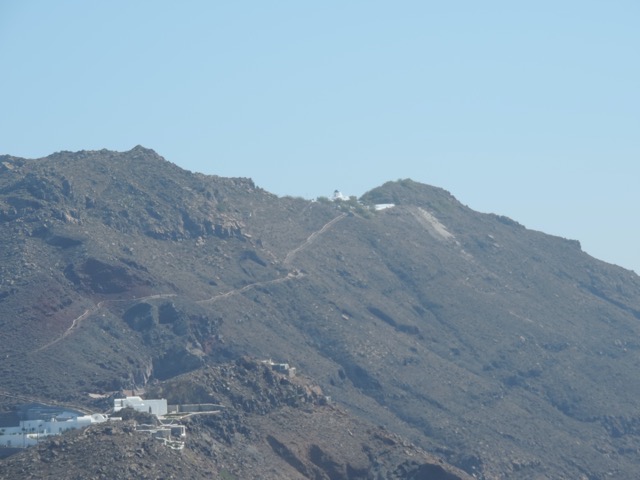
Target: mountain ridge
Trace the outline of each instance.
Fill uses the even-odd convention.
[[[362,204],[391,203],[396,207],[376,212],[349,202],[314,202],[269,194],[246,179],[228,179],[183,171],[147,148],[137,147],[128,152],[61,152],[37,161],[0,156],[0,215],[3,255],[0,300],[7,339],[0,352],[7,360],[2,382],[7,391],[91,405],[85,394],[151,386],[246,356],[290,361],[354,416],[384,427],[478,478],[625,478],[635,470],[640,421],[634,404],[640,389],[636,376],[640,281],[634,273],[594,259],[580,250],[579,242],[532,231],[503,216],[473,212],[445,190],[406,179],[381,185],[361,197]],[[51,385],[48,378],[64,378],[63,385]]]

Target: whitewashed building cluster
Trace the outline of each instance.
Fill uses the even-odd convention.
[[[18,448],[22,448],[35,445],[42,439],[52,435],[57,435],[73,429],[83,428],[95,423],[100,423],[108,420],[108,416],[103,414],[93,414],[67,418],[58,418],[54,417],[49,420],[37,419],[20,421],[18,426],[4,427],[0,429],[0,447]]]
[[[92,424],[105,422],[110,419],[109,415],[98,413],[83,415],[79,412],[75,412],[48,406],[41,405],[39,406],[29,406],[27,410],[26,419],[20,420],[18,425],[0,427],[0,447],[9,448],[24,448],[35,445],[41,440],[47,437],[61,434],[70,430],[88,427]],[[145,412],[160,417],[167,415],[168,408],[166,399],[152,399],[144,400],[138,396],[130,396],[128,397],[114,399],[114,414],[127,407],[140,412]]]

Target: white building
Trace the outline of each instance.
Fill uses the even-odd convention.
[[[163,416],[168,413],[167,400],[165,399],[154,399],[144,400],[138,396],[127,396],[126,398],[114,399],[114,413],[126,408],[131,408],[137,411],[148,413],[158,416]]]
[[[262,363],[267,365],[271,367],[275,371],[289,377],[295,377],[296,373],[296,368],[291,366],[287,363],[275,363],[270,359],[268,360],[263,360]]]
[[[338,190],[335,190],[333,195],[331,199],[333,201],[348,201],[349,199],[349,197],[343,194]]]
[[[101,423],[108,420],[108,416],[101,414],[93,414],[57,420],[55,417],[48,420],[41,419],[20,421],[18,426],[0,428],[0,447],[17,447],[19,448],[36,445],[40,439],[53,435],[58,435],[69,430],[83,428],[95,423]]]
[[[375,204],[374,207],[376,211],[379,211],[394,207],[395,207],[395,204],[391,204],[391,203],[389,204]]]

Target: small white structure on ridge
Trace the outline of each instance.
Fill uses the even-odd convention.
[[[296,373],[296,368],[291,366],[287,363],[278,363],[274,362],[270,359],[268,360],[263,360],[262,363],[267,365],[277,372],[286,376],[291,377],[295,377]]]
[[[338,190],[335,190],[333,195],[331,199],[333,201],[348,201],[349,199],[349,197],[343,194]]]
[[[388,204],[375,204],[374,207],[376,211],[379,211],[394,207],[395,207],[395,204],[390,203]]]

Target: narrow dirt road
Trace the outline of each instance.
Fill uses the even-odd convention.
[[[311,244],[321,235],[334,225],[336,223],[347,216],[346,212],[336,217],[324,225],[321,229],[317,231],[312,233],[303,243],[296,248],[289,252],[286,256],[283,262],[284,266],[288,266],[296,255],[302,250]]]
[[[130,299],[106,300],[99,302],[91,308],[85,310],[82,314],[75,318],[73,320],[70,326],[59,336],[50,342],[29,353],[33,354],[40,352],[56,344],[71,334],[80,324],[80,323],[91,315],[97,313],[105,304],[112,303],[139,301],[161,298],[173,297],[177,294],[155,294],[149,296]]]
[[[208,304],[213,303],[221,299],[240,294],[254,288],[271,284],[274,284],[294,279],[299,279],[305,276],[304,274],[300,273],[295,273],[289,272],[286,276],[271,280],[253,283],[245,286],[238,289],[234,289],[224,293],[213,296],[207,299],[197,301],[196,303],[201,304]]]
[[[28,353],[31,354],[39,353],[58,343],[71,334],[85,319],[99,311],[105,304],[112,303],[140,301],[177,296],[174,294],[156,294],[143,297],[129,299],[109,300],[103,300],[91,308],[87,309],[80,315],[72,320],[71,325],[59,336],[50,342]],[[198,304],[209,304],[225,298],[243,293],[251,289],[266,285],[279,283],[285,281],[303,278],[304,274],[297,272],[289,272],[286,276],[271,280],[253,283],[240,288],[231,290],[227,292],[213,296],[207,299],[197,301]],[[289,266],[298,253],[316,241],[318,237],[324,233],[341,220],[347,216],[347,213],[342,213],[328,222],[319,229],[311,234],[304,242],[294,249],[287,253],[283,262],[284,266]]]

